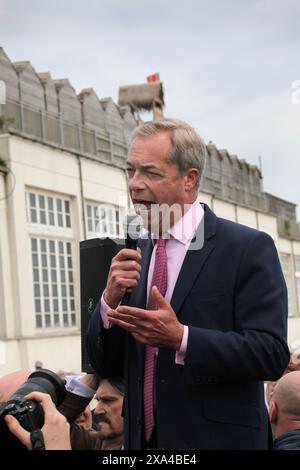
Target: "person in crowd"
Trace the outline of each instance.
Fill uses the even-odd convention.
[[[286,339],[287,311],[286,287],[274,241],[266,233],[217,217],[207,206],[198,202],[198,189],[205,165],[206,147],[203,141],[191,126],[179,120],[165,118],[142,124],[133,132],[127,162],[128,185],[131,199],[137,213],[142,217],[148,236],[141,237],[137,250],[123,248],[112,260],[105,288],[90,321],[87,336],[87,347],[92,368],[101,376],[125,374],[125,449],[163,448],[168,449],[267,449],[269,433],[268,416],[264,401],[263,380],[278,380],[290,360]]]
[[[20,370],[12,373],[7,374],[0,378],[0,402],[6,402],[26,381],[31,373],[31,371],[25,370]]]
[[[92,430],[92,414],[89,402],[84,409],[84,410],[79,413],[74,422],[88,431]],[[57,373],[57,374],[60,378],[66,381],[68,377],[80,377],[80,374],[77,374],[73,372],[69,372],[61,370],[60,369]]]
[[[300,370],[287,373],[278,381],[274,390],[269,412],[271,425],[274,439],[274,450],[300,450]]]
[[[291,352],[290,355],[290,359],[289,363],[287,367],[284,371],[282,375],[283,376],[287,374],[288,373],[295,371],[300,371],[300,356],[298,352]],[[267,381],[265,384],[265,395],[266,405],[269,411],[271,404],[275,388],[278,382],[278,380],[276,381]]]
[[[71,425],[71,444],[73,450],[116,450],[121,449],[123,442],[123,420],[122,413],[124,393],[124,386],[123,379],[118,377],[99,380],[94,374],[87,374],[82,376],[74,376],[67,378],[67,396],[64,402],[60,405],[59,410],[67,418]],[[88,404],[94,396],[97,405],[93,411],[96,430],[86,430],[79,426],[76,419],[81,412]]]

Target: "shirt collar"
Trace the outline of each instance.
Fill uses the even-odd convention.
[[[204,212],[203,208],[197,199],[191,206],[188,210],[168,231],[168,232],[172,239],[175,239],[181,243],[185,245],[191,241],[198,226],[203,218]]]

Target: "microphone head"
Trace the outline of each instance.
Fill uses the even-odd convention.
[[[127,214],[124,218],[123,222],[123,226],[125,239],[125,244],[126,248],[136,249],[139,237],[140,237],[143,226],[143,222],[141,216],[140,216],[136,214]]]

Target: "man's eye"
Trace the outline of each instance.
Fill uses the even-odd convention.
[[[147,175],[151,177],[161,177],[161,175],[157,173],[152,172],[148,172]]]

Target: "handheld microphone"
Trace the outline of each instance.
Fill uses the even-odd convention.
[[[141,234],[142,229],[143,225],[142,219],[139,215],[135,214],[127,214],[124,218],[123,222],[123,226],[125,239],[125,248],[130,249],[136,250],[137,248],[138,240]],[[127,305],[130,299],[130,295],[133,289],[134,288],[128,288],[122,302],[123,305]]]
[[[125,239],[125,247],[129,249],[133,249],[136,250],[137,248],[138,240],[141,234],[141,232],[143,225],[142,219],[139,215],[135,214],[127,214],[124,218],[123,224]]]

